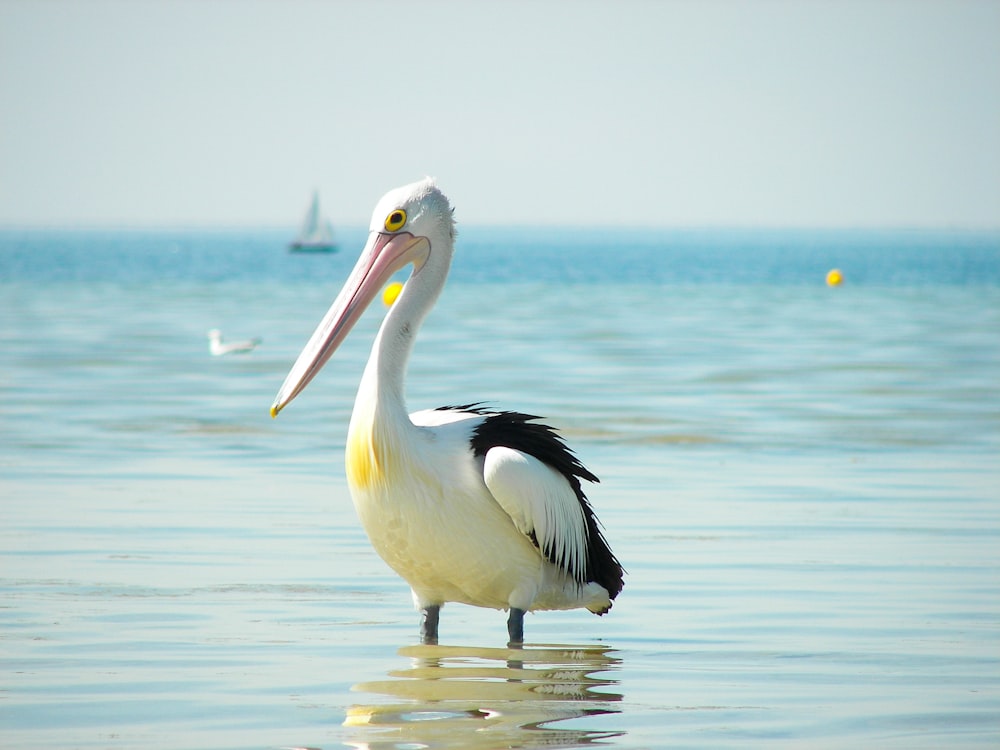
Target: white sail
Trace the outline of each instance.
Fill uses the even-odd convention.
[[[321,214],[318,191],[313,194],[311,203],[306,213],[298,237],[290,244],[290,249],[294,251],[332,251],[335,247],[332,223]]]

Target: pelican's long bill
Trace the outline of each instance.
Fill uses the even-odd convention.
[[[315,376],[346,337],[361,315],[392,275],[409,264],[414,264],[414,273],[419,271],[431,250],[431,244],[427,238],[413,235],[407,232],[391,233],[372,231],[365,247],[349,278],[319,325],[300,354],[279,390],[270,410],[271,416],[276,417],[279,412],[298,395]]]

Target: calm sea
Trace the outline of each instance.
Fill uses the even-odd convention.
[[[452,605],[442,613],[440,647],[420,647],[408,590],[371,551],[353,513],[343,474],[342,447],[357,382],[384,308],[376,304],[318,379],[275,421],[267,408],[297,353],[337,292],[364,239],[363,231],[343,231],[341,252],[331,256],[288,255],[281,232],[0,232],[0,746],[15,748],[418,748],[659,747],[938,748],[1000,747],[1000,234],[951,232],[579,231],[472,228],[462,231],[452,279],[419,337],[408,380],[411,409],[478,400],[542,415],[565,433],[582,460],[603,479],[589,494],[628,573],[626,587],[609,616],[546,612],[526,618],[527,648],[507,651],[503,613]],[[252,355],[212,358],[205,333],[212,327],[231,339],[263,338]],[[844,271],[844,285],[828,289],[823,277],[834,266]]]

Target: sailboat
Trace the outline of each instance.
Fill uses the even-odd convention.
[[[314,191],[311,203],[303,221],[299,234],[289,246],[290,252],[332,252],[336,250],[336,246],[333,235],[333,229],[330,221],[321,214],[320,209],[318,191]]]

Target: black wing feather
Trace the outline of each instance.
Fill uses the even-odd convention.
[[[501,446],[524,452],[556,469],[567,479],[583,509],[587,530],[587,556],[580,583],[595,582],[606,588],[613,600],[622,589],[624,570],[605,539],[599,522],[581,486],[581,480],[597,483],[599,479],[582,464],[552,427],[535,421],[540,417],[511,411],[497,411],[484,408],[478,403],[442,408],[442,410],[458,410],[486,417],[473,431],[471,442],[474,455],[481,458],[492,448]],[[559,566],[562,561],[555,559],[550,551],[542,550],[548,559]]]

